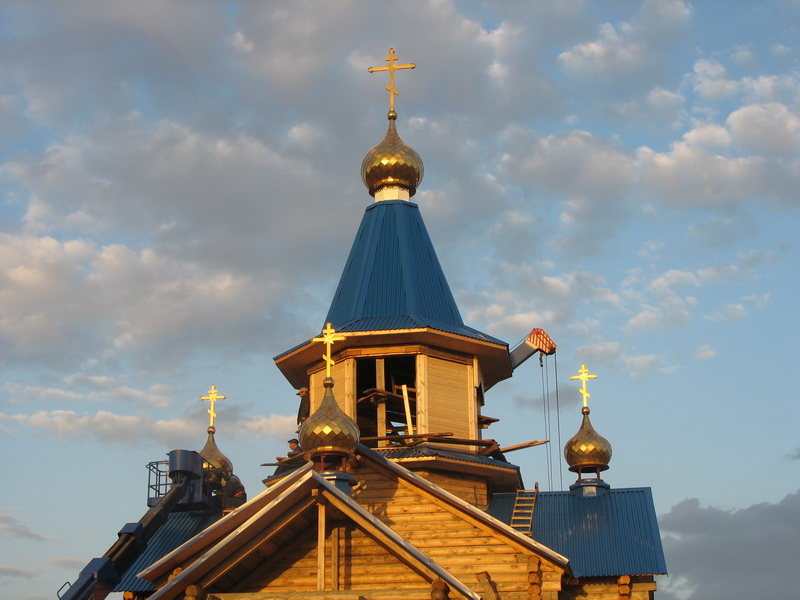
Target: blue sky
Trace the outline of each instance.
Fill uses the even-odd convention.
[[[0,493],[0,585],[9,600],[53,599],[56,590],[112,544],[120,527],[146,512],[146,465],[176,447],[199,449],[204,445],[208,406],[198,399],[213,384],[228,398],[217,405],[217,440],[252,495],[268,471],[258,465],[284,453],[296,408],[295,393],[273,365],[272,357],[318,334],[364,209],[372,201],[360,180],[360,160],[386,133],[386,77],[366,70],[383,64],[389,47],[417,69],[397,73],[398,131],[426,163],[417,201],[466,323],[514,345],[534,327],[544,328],[558,344],[557,357],[546,362],[551,418],[543,416],[543,373],[534,359],[487,393],[485,413],[502,419],[486,433],[505,446],[550,436],[554,444],[516,452],[527,485],[568,486],[575,476],[563,470],[560,447],[580,426],[580,395],[570,378],[584,361],[599,378],[590,382],[592,423],[615,447],[606,481],[615,487],[652,486],[670,570],[657,597],[669,600],[778,597],[800,554],[800,442],[792,376],[797,345],[798,247],[800,164],[800,3],[793,1],[462,2],[424,0],[390,4],[351,1],[272,3],[5,2],[0,9],[0,420],[4,455],[22,463]]]

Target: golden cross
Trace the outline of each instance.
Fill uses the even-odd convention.
[[[200,396],[200,400],[206,400],[210,401],[210,407],[207,412],[209,413],[210,417],[210,423],[209,427],[214,427],[214,418],[218,415],[214,412],[215,404],[216,400],[226,399],[226,396],[218,394],[215,385],[211,385],[207,396]]]
[[[330,322],[325,326],[327,327],[322,332],[323,336],[311,339],[315,342],[320,341],[326,344],[327,347],[326,352],[322,357],[326,362],[326,377],[331,377],[331,366],[336,363],[331,359],[331,348],[334,342],[346,339],[345,335],[335,335],[335,330]]]
[[[589,374],[588,370],[585,364],[582,363],[581,367],[579,370],[580,375],[574,375],[570,376],[570,379],[576,380],[582,380],[582,387],[580,391],[583,397],[583,404],[584,408],[588,408],[588,399],[590,396],[586,388],[587,380],[590,379],[596,379],[598,376],[595,374]]]
[[[369,67],[368,70],[371,73],[379,71],[389,71],[389,85],[384,88],[390,92],[390,112],[394,112],[394,96],[399,94],[398,93],[394,86],[394,72],[398,69],[415,69],[415,63],[411,63],[404,65],[396,65],[395,63],[398,59],[393,48],[390,48],[389,55],[385,60],[390,64],[385,67]]]

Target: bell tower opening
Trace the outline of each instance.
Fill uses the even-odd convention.
[[[394,436],[417,434],[416,355],[390,356],[357,358],[356,363],[356,373],[357,423],[363,438],[380,438],[375,440],[363,439],[367,446],[376,447],[389,445],[389,440],[379,439]]]

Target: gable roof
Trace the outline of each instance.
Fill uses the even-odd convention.
[[[215,577],[214,571],[230,559],[241,560],[244,553],[264,554],[265,531],[272,530],[277,538],[283,527],[269,527],[273,524],[283,525],[282,520],[299,518],[304,512],[322,502],[330,503],[369,536],[377,539],[402,561],[431,582],[439,578],[464,597],[473,600],[480,600],[480,596],[464,583],[453,576],[444,568],[386,525],[309,466],[294,472],[284,480],[228,515],[199,535],[143,571],[139,575],[155,582],[177,566],[183,566],[183,570],[150,596],[151,600],[169,600],[179,597],[188,585],[200,581],[203,576]],[[310,493],[315,487],[320,491],[316,494]]]
[[[299,530],[314,530],[318,503],[327,503],[367,536],[385,548],[429,583],[440,577],[456,593],[468,599],[479,600],[479,594],[441,564],[329,481],[326,476],[313,471],[310,463],[289,474],[283,479],[142,571],[139,576],[155,583],[159,589],[149,598],[153,600],[168,600],[178,597],[188,585],[201,582],[206,586],[220,580],[231,562],[243,562],[251,555],[262,561],[280,552],[280,548],[291,543]],[[358,446],[357,453],[361,460],[408,483],[419,492],[436,498],[443,507],[456,516],[489,529],[500,539],[512,546],[543,557],[569,572],[569,563],[565,557],[515,530],[490,515],[363,446]],[[183,568],[182,572],[167,582],[169,574],[178,566]],[[265,551],[267,545],[273,550]]]
[[[533,515],[532,537],[558,552],[570,557],[570,563],[575,577],[591,577],[629,575],[654,575],[667,573],[652,495],[650,488],[630,488],[626,489],[612,489],[593,497],[583,497],[569,491],[539,492]],[[492,495],[489,512],[509,524],[516,494]]]

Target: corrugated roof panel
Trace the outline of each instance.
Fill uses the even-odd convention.
[[[657,574],[666,574],[666,566],[650,487],[649,488],[612,489],[596,497],[582,497],[569,492],[540,492],[534,512],[532,537],[537,541],[568,557],[575,576],[580,577]],[[494,494],[488,512],[505,523],[510,523],[515,494]]]
[[[167,520],[149,541],[144,551],[123,575],[120,581],[112,591],[125,591],[144,592],[151,591],[155,589],[149,581],[136,577],[137,574],[218,520],[221,516],[221,511],[187,511],[185,512],[173,512],[168,515]]]
[[[367,331],[366,324],[375,327],[374,319],[390,317],[413,317],[419,326],[428,326],[435,321],[443,331],[464,328],[464,333],[476,338],[477,331],[465,328],[453,296],[439,262],[417,205],[407,201],[381,201],[367,207],[326,319],[339,331],[348,324],[353,331],[353,324],[358,323],[358,330]]]

